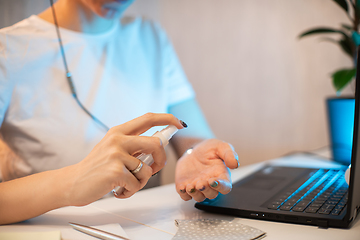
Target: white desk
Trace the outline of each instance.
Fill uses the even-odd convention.
[[[129,199],[121,200],[112,197],[103,199],[84,207],[68,207],[52,211],[40,216],[22,223],[0,226],[0,231],[42,231],[61,230],[63,235],[63,239],[71,239],[69,234],[71,230],[67,223],[72,222],[88,225],[101,225],[113,223],[120,223],[123,228],[131,239],[136,240],[151,239],[156,240],[167,239],[171,239],[178,230],[174,223],[174,219],[191,219],[206,218],[233,219],[233,217],[226,216],[207,213],[194,208],[194,201],[183,202],[177,194],[173,184],[163,186],[141,191],[137,193]],[[335,228],[324,229],[313,226],[280,223],[274,222],[248,219],[242,218],[241,223],[260,229],[267,232],[266,240],[294,239],[292,240],[321,239],[333,240],[344,239],[349,240],[356,239],[360,239],[360,224],[359,217],[351,229],[333,229]],[[232,172],[232,177],[234,181],[239,179],[258,169],[265,164],[270,162],[288,166],[295,166],[336,167],[336,164],[313,157],[304,157],[295,155],[258,164],[242,167]],[[85,235],[85,239],[95,239]]]

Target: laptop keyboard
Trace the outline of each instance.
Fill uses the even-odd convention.
[[[313,173],[309,179],[309,175],[301,181],[300,187],[290,188],[286,190],[274,198],[268,206],[269,209],[284,211],[301,212],[331,215],[339,215],[346,206],[348,196],[347,195],[348,186],[344,177],[344,170],[321,169]]]

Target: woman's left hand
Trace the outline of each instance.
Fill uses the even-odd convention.
[[[194,198],[198,203],[206,199],[204,198],[214,199],[219,193],[226,194],[230,192],[232,188],[232,185],[229,168],[234,169],[239,166],[238,156],[231,145],[217,139],[209,139],[198,144],[192,149],[191,153],[186,153],[181,157],[177,163],[175,175],[176,190],[182,199],[186,201]]]

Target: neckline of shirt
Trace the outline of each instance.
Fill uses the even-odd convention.
[[[96,40],[96,41],[108,39],[115,33],[118,28],[118,26],[117,22],[115,22],[112,27],[108,30],[104,32],[97,34],[93,34],[78,32],[71,30],[65,28],[59,27],[61,37],[65,37],[67,36],[91,40]],[[48,30],[53,29],[55,34],[55,28],[54,24],[48,22],[42,19],[36,15],[33,15],[29,17],[30,22],[36,23],[35,24],[35,26],[43,29]],[[54,36],[57,37],[56,33]]]

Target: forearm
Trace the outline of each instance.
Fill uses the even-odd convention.
[[[9,181],[0,183],[0,224],[7,224],[21,221],[40,215],[48,211],[67,205],[66,200],[66,183],[65,179],[62,175],[63,169],[48,171]]]
[[[0,168],[2,181],[7,181],[28,175],[31,168],[26,168],[27,166],[25,162],[16,154],[12,151],[6,143],[1,139],[1,134],[0,136]],[[20,166],[18,165],[22,165],[26,166],[20,169],[14,166]]]

